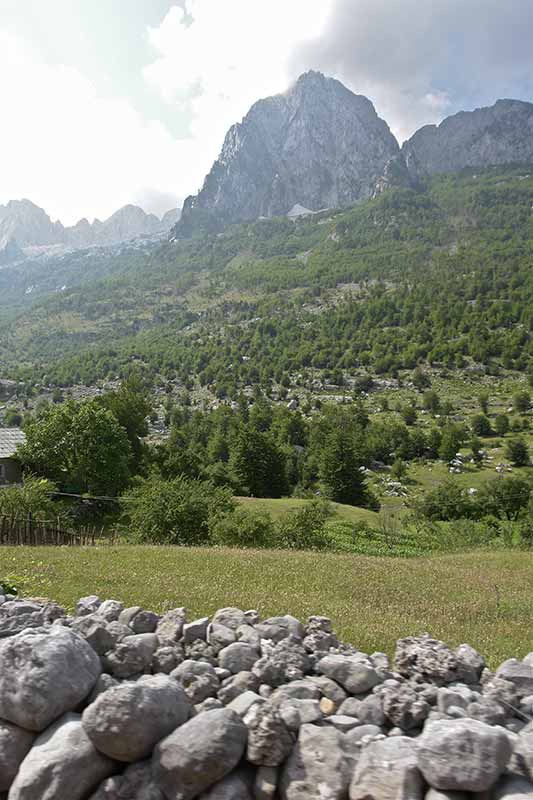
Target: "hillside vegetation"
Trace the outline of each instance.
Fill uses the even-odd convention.
[[[98,262],[92,274],[92,259],[72,260],[70,280],[65,277],[65,263],[49,262],[46,286],[50,287],[55,270],[67,288],[37,299],[22,314],[11,314],[0,329],[0,360],[14,377],[62,384],[87,383],[123,372],[133,360],[150,373],[234,392],[241,386],[261,382],[266,386],[285,372],[320,370],[352,372],[363,367],[381,375],[415,367],[420,360],[456,369],[477,361],[490,369],[528,370],[532,356],[533,296],[533,177],[524,166],[434,178],[418,190],[394,189],[346,212],[327,212],[295,222],[282,218],[231,226],[222,234],[204,236]],[[11,307],[23,301],[23,281],[16,268],[0,272]]]

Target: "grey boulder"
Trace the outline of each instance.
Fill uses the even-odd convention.
[[[250,771],[245,769],[238,769],[228,775],[200,796],[200,800],[255,800],[252,791],[253,777]]]
[[[102,694],[83,712],[82,719],[84,730],[98,750],[113,759],[125,762],[132,762],[148,757],[158,741],[172,732],[189,718],[191,707],[182,689],[172,678],[162,675],[144,676],[135,682],[126,682],[112,688]]]
[[[456,677],[458,662],[456,654],[442,641],[433,639],[427,634],[419,637],[409,637],[398,640],[395,653],[394,669],[404,677],[419,676],[426,680],[440,685],[453,681]]]
[[[95,684],[101,672],[100,660],[95,652],[83,638],[63,626],[53,626],[46,629],[29,629],[0,642],[0,717],[30,731],[42,731],[52,722],[67,711],[75,709],[81,701],[85,699]]]
[[[203,702],[206,698],[214,696],[220,687],[220,683],[213,666],[208,663],[188,659],[184,661],[175,669],[171,673],[171,677],[175,679],[179,683],[186,695],[193,704],[197,704]]]
[[[332,727],[320,727],[313,725],[303,725],[300,729],[298,740],[289,757],[282,771],[280,782],[280,795],[283,800],[332,800],[344,800],[347,794],[351,770],[351,764],[344,750],[343,735]]]
[[[185,608],[181,607],[166,612],[159,620],[156,630],[156,634],[161,642],[166,642],[175,643],[179,641],[182,635],[184,625],[186,622],[186,613]]]
[[[294,738],[281,718],[277,709],[269,703],[256,703],[251,706],[244,719],[248,729],[247,760],[254,765],[274,767],[283,763],[291,751],[293,746]]]
[[[153,756],[154,775],[168,800],[191,800],[230,773],[238,764],[245,750],[248,730],[237,714],[225,708],[205,712],[190,720],[156,745]]]
[[[353,657],[340,655],[328,655],[321,659],[318,664],[318,668],[319,672],[340,684],[347,692],[354,695],[363,694],[371,690],[375,686],[380,683],[382,679],[373,667]]]
[[[98,655],[102,655],[114,647],[116,641],[116,637],[113,633],[109,631],[105,620],[97,614],[93,614],[75,618],[72,623],[71,630],[83,637],[95,651]]]
[[[118,621],[120,615],[124,609],[124,605],[119,601],[112,599],[108,599],[101,603],[97,610],[97,614],[108,622]]]
[[[497,671],[496,676],[512,683],[514,686],[518,696],[521,697],[533,694],[533,665],[514,659],[509,659],[500,666]]]
[[[0,720],[0,792],[7,791],[15,777],[21,764],[31,747],[35,738],[35,734],[27,731],[11,723]]]
[[[508,736],[503,729],[490,726],[476,720],[461,719],[436,721],[427,725],[418,740],[418,765],[426,780],[432,787],[443,790],[481,792],[489,790],[503,772],[510,758],[512,750]]]
[[[128,678],[144,672],[150,668],[153,656],[158,646],[158,640],[156,635],[152,633],[147,633],[128,636],[116,645],[114,649],[105,654],[103,660],[104,668],[117,678]]]
[[[398,736],[374,741],[363,747],[351,783],[349,793],[350,800],[405,800],[422,800],[424,793],[424,782],[417,766],[417,746],[415,740],[407,737]]]
[[[232,607],[226,607],[228,608],[219,609],[215,614],[212,621],[213,625],[221,625],[235,631],[242,625],[250,623],[245,613],[240,609]]]
[[[235,674],[245,671],[250,671],[259,658],[259,652],[254,646],[243,642],[235,642],[225,647],[219,652],[218,657],[220,667],[229,670],[230,673]]]
[[[151,761],[143,761],[129,766],[122,775],[113,776],[103,781],[89,800],[166,800],[162,791],[156,784],[153,778]]]
[[[22,764],[9,792],[9,800],[73,800],[84,800],[87,796],[102,780],[117,770],[114,762],[98,752],[85,733],[79,715],[68,713],[63,716],[38,737]]]

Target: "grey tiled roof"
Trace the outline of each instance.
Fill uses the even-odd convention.
[[[0,459],[10,458],[14,456],[16,452],[17,445],[22,444],[27,440],[24,433],[20,428],[0,428]]]

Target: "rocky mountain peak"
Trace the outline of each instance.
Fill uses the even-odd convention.
[[[170,210],[161,220],[153,214],[148,214],[140,207],[130,204],[121,208],[103,222],[97,219],[91,224],[86,218],[82,218],[73,226],[65,227],[59,222],[53,222],[45,211],[30,200],[9,200],[5,206],[0,206],[0,247],[3,253],[3,259],[24,257],[21,248],[29,248],[62,245],[68,248],[79,248],[97,245],[115,244],[141,236],[149,236],[167,233],[180,216],[178,210]]]
[[[227,223],[285,214],[297,204],[311,210],[346,206],[370,197],[389,160],[399,154],[399,145],[385,122],[379,118],[371,102],[366,98],[355,94],[338,81],[311,70],[301,76],[286,92],[256,102],[241,122],[231,127],[225,138],[220,155],[207,176],[200,192],[185,201],[181,220],[176,227],[174,235],[185,236],[197,228],[218,229]]]
[[[468,112],[462,111],[445,119],[440,125],[427,125],[419,130],[403,146],[402,151],[410,173],[419,176],[458,171],[467,167],[478,167],[511,163],[533,162],[533,104],[519,100],[501,99],[491,106]]]

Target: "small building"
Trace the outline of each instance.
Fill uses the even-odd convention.
[[[10,485],[20,483],[22,479],[22,467],[17,457],[16,453],[18,445],[25,443],[26,439],[24,432],[18,428],[0,428],[0,486]]]

